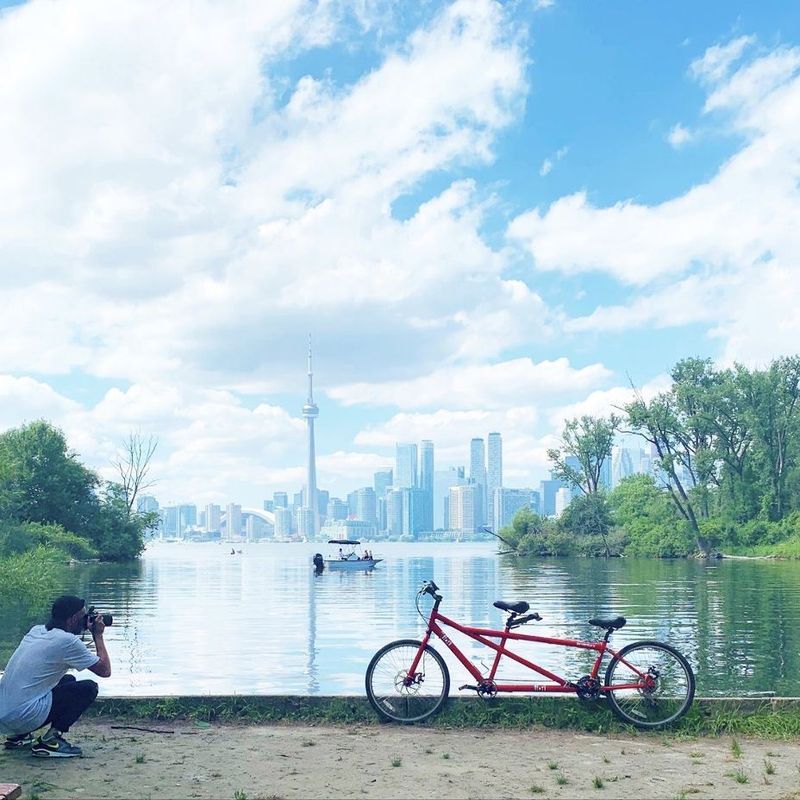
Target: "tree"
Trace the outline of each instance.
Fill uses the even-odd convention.
[[[606,558],[611,554],[608,541],[608,534],[612,524],[612,520],[609,508],[603,492],[595,492],[575,497],[559,517],[558,524],[559,528],[574,536],[585,535],[602,538]]]
[[[614,438],[614,434],[620,422],[619,418],[612,414],[609,418],[585,416],[566,421],[562,435],[560,448],[547,450],[548,459],[553,463],[552,474],[588,495],[595,494],[601,489],[601,476],[604,462],[610,457]],[[578,469],[567,462],[570,456],[578,461]]]
[[[133,516],[136,500],[139,494],[146,489],[154,485],[154,481],[148,480],[148,476],[152,458],[156,450],[158,443],[157,438],[150,436],[145,439],[140,433],[130,433],[113,463],[120,477],[120,484],[122,488],[127,515],[129,519]]]

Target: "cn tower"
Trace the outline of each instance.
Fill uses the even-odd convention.
[[[301,532],[307,535],[316,536],[320,528],[319,512],[317,490],[314,427],[314,420],[319,416],[319,410],[313,399],[313,382],[311,337],[309,334],[308,355],[308,396],[302,412],[307,424],[307,433],[308,453],[306,491],[304,500],[306,508],[310,509],[313,530]]]

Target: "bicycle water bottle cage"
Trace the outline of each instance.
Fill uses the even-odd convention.
[[[524,601],[513,602],[509,603],[504,601],[499,600],[494,602],[494,607],[510,612],[515,615],[518,614],[522,614],[528,611],[530,607],[528,603]]]

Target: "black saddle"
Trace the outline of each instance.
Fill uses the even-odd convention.
[[[618,630],[625,626],[626,620],[623,616],[618,616],[617,618],[611,619],[601,619],[597,618],[589,620],[589,624],[606,630]]]
[[[528,603],[524,601],[510,602],[507,602],[499,600],[494,602],[494,607],[517,614],[522,614],[528,611],[530,607]]]

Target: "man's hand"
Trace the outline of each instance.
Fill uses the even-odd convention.
[[[103,621],[102,614],[97,613],[95,617],[94,622],[91,627],[91,632],[94,639],[102,635],[106,627]]]
[[[94,623],[91,628],[97,654],[99,658],[98,662],[88,669],[102,678],[111,676],[111,661],[104,642],[103,633],[106,627],[102,618],[102,614],[97,614]]]

